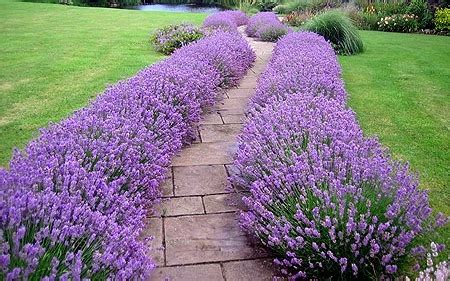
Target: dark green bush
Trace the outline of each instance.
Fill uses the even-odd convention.
[[[418,28],[424,28],[431,27],[432,25],[432,21],[433,17],[426,0],[412,0],[409,6],[408,5],[407,13],[409,14],[413,14],[417,16]]]
[[[155,47],[157,51],[162,53],[168,55],[172,53],[177,49],[192,42],[196,41],[202,38],[204,35],[203,31],[199,28],[193,25],[189,24],[179,24],[177,25],[170,25],[157,30],[151,37],[151,41]]]
[[[337,53],[345,55],[350,55],[359,53],[363,51],[363,43],[357,29],[352,23],[350,19],[342,13],[338,11],[331,10],[318,15],[313,18],[304,25],[305,29],[319,34],[329,41],[331,42]]]
[[[258,9],[263,12],[270,11],[277,6],[277,2],[276,1],[268,0],[261,0],[257,5]]]

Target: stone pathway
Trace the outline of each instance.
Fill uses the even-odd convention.
[[[265,68],[271,55],[274,44],[256,41],[246,38],[257,54],[257,60],[237,88],[229,89],[215,107],[206,114],[198,127],[198,140],[193,144],[183,149],[180,155],[174,158],[169,177],[163,186],[164,200],[160,207],[160,216],[149,218],[143,236],[156,236],[152,243],[152,255],[158,267],[152,274],[150,280],[193,280],[197,281],[234,280],[271,280],[275,272],[271,264],[272,259],[265,251],[252,244],[238,226],[237,213],[239,203],[233,205],[232,202],[240,202],[241,194],[228,186],[227,178],[232,172],[232,161],[236,143],[235,139],[241,128],[244,118],[244,111],[249,99],[253,94],[257,83],[257,78]]]

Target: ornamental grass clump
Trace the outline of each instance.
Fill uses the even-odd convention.
[[[283,24],[278,18],[275,13],[271,12],[260,12],[250,18],[248,22],[247,26],[245,30],[246,34],[251,37],[255,37],[265,41],[275,42],[281,37],[288,33],[290,31],[288,27]]]
[[[150,41],[155,47],[156,51],[160,52],[164,54],[168,55],[172,54],[175,50],[200,39],[204,36],[203,32],[200,28],[190,24],[186,24],[170,25],[157,30],[152,36]]]
[[[244,39],[236,33],[218,32],[178,50],[171,57],[143,70],[133,77],[118,83],[109,88],[87,107],[76,112],[72,116],[41,131],[40,136],[28,144],[24,150],[15,152],[8,169],[0,169],[0,279],[11,280],[52,280],[56,279],[71,280],[89,279],[98,280],[145,280],[154,265],[148,255],[149,251],[146,241],[138,239],[148,210],[158,201],[160,194],[159,186],[163,180],[172,156],[180,150],[183,143],[191,140],[194,123],[199,121],[201,111],[204,107],[212,104],[220,88],[235,85],[255,59],[255,55]]]
[[[247,209],[241,212],[240,222],[243,229],[259,240],[276,254],[275,262],[294,279],[392,279],[411,252],[413,241],[434,226],[430,224],[432,218],[427,193],[419,189],[417,179],[409,171],[407,165],[393,161],[377,139],[364,136],[352,110],[347,108],[337,59],[330,44],[322,37],[312,33],[291,33],[279,40],[267,69],[259,79],[257,89],[247,113],[248,119],[238,140],[238,149],[234,164],[238,172],[232,176],[233,185],[249,188],[250,194],[243,199]],[[441,218],[435,225],[442,225],[446,220]]]
[[[357,29],[346,15],[338,11],[331,10],[318,15],[313,18],[304,24],[304,29],[310,31],[320,34],[331,43],[338,54],[347,55],[351,55],[363,52],[363,43]]]

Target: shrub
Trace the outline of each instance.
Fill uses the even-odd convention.
[[[273,12],[260,12],[250,18],[247,26],[245,31],[248,36],[252,37],[256,37],[264,41],[269,41],[273,42],[290,31],[289,28],[284,25]]]
[[[446,31],[450,30],[450,9],[448,8],[440,8],[436,9],[434,21],[435,25],[437,30],[442,31]]]
[[[419,25],[417,20],[417,16],[410,14],[404,14],[400,15],[396,15],[388,16],[381,18],[378,24],[378,29],[382,31],[399,32],[413,32],[417,31]]]
[[[428,7],[427,1],[425,0],[412,0],[407,9],[407,14],[411,14],[417,16],[418,28],[422,29],[428,27],[430,27],[432,23],[432,17],[433,19],[431,12]]]
[[[355,26],[351,23],[350,19],[343,14],[337,11],[328,11],[314,17],[305,24],[304,28],[309,31],[315,32],[321,35],[331,42],[337,53],[345,55],[350,55],[359,53],[363,51],[363,44],[360,36]]]
[[[222,11],[208,16],[205,20],[203,26],[206,27],[215,29],[220,28],[218,29],[223,29],[231,31],[236,31],[236,27],[247,24],[248,18],[244,12],[238,11]]]
[[[274,54],[267,68],[259,79],[255,95],[252,99],[247,113],[248,119],[238,139],[238,149],[234,163],[237,171],[232,177],[232,184],[250,189],[250,194],[243,199],[247,209],[241,212],[240,222],[243,229],[258,239],[276,255],[276,263],[294,279],[393,279],[399,267],[410,252],[413,240],[430,228],[429,220],[431,212],[426,193],[418,188],[418,183],[405,165],[392,160],[375,138],[365,138],[353,112],[346,107],[346,95],[340,75],[340,68],[332,47],[321,36],[311,33],[290,33],[278,41]]]
[[[151,40],[157,51],[162,53],[168,55],[172,53],[177,49],[188,44],[198,40],[204,36],[203,32],[197,27],[193,25],[189,24],[179,24],[177,25],[172,25],[159,29],[152,35]]]
[[[289,31],[287,27],[280,23],[281,24],[271,25],[266,25],[262,27],[258,33],[258,39],[259,37],[262,41],[275,42],[280,38],[288,33]]]
[[[16,151],[11,161],[9,170],[0,169],[0,249],[0,279],[11,280],[69,279],[74,280],[88,279],[99,280],[144,280],[154,266],[148,255],[149,250],[139,237],[148,208],[152,206],[160,195],[158,187],[163,180],[172,156],[180,150],[183,142],[190,142],[194,122],[199,121],[202,108],[213,103],[220,88],[235,85],[255,59],[255,55],[244,39],[237,33],[219,32],[177,50],[172,56],[109,88],[86,108],[79,110],[72,116],[43,130],[38,138],[29,143],[23,151]]]
[[[306,11],[300,12],[292,12],[283,18],[283,23],[290,25],[290,26],[299,27],[309,20],[315,15],[310,12]]]
[[[271,10],[277,6],[277,2],[276,1],[268,0],[262,0],[257,3],[257,8],[258,6],[259,11],[264,12],[268,12],[273,11]]]

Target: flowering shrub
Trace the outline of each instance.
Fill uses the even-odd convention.
[[[207,27],[215,29],[219,28],[220,29],[224,29],[228,30],[235,31],[237,27],[243,25],[247,24],[248,18],[246,14],[241,11],[222,11],[208,16],[204,22],[204,27]]]
[[[139,72],[136,76],[112,86],[87,107],[76,112],[70,117],[41,131],[40,136],[29,143],[23,151],[16,151],[11,161],[9,170],[0,169],[0,279],[10,280],[45,279],[79,280],[87,278],[95,280],[144,280],[154,265],[147,255],[148,251],[146,244],[138,239],[148,207],[152,206],[160,194],[158,187],[162,181],[172,156],[181,149],[182,143],[190,140],[193,123],[199,121],[202,107],[213,103],[220,88],[235,85],[255,59],[255,55],[244,39],[237,33],[218,32],[210,36],[177,50],[171,57]]]
[[[261,12],[251,17],[245,30],[247,35],[251,37],[256,37],[264,41],[271,41],[273,42],[277,40],[281,37],[289,32],[288,27],[281,23],[277,16],[272,12]]]
[[[431,213],[426,192],[419,190],[417,180],[410,173],[406,165],[393,161],[375,138],[365,138],[353,112],[346,107],[346,95],[340,75],[340,68],[332,47],[320,36],[313,33],[290,33],[278,41],[275,51],[266,71],[260,77],[256,91],[247,113],[248,119],[238,140],[237,156],[234,163],[238,171],[232,178],[232,183],[250,189],[250,194],[243,199],[247,207],[241,214],[241,226],[274,252],[277,257],[275,262],[294,278],[319,279],[335,278],[364,280],[368,278],[379,279],[392,277],[409,252],[412,240],[430,228],[428,222]]]
[[[198,40],[202,38],[204,34],[199,28],[191,24],[180,24],[178,25],[171,25],[162,28],[158,30],[152,35],[151,40],[157,51],[162,53],[168,55],[172,53],[177,49],[188,44]]]
[[[395,14],[395,15],[383,17],[377,22],[379,30],[383,31],[398,32],[413,32],[417,31],[418,25],[417,17],[412,14]]]
[[[436,8],[434,22],[437,30],[442,31],[446,31],[450,30],[450,8],[438,8],[437,10]]]

